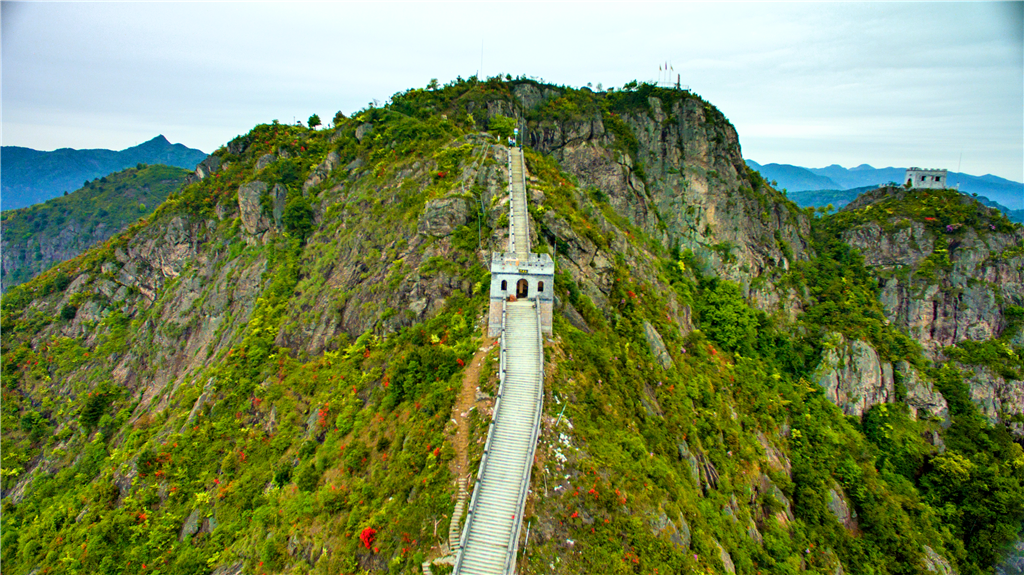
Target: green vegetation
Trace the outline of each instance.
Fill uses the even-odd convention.
[[[479,216],[474,212],[504,190],[499,151],[509,122],[486,114],[499,101],[519,112],[531,131],[601,118],[616,148],[639,164],[648,153],[633,127],[659,97],[664,112],[682,108],[703,122],[688,127],[707,139],[721,137],[724,115],[693,94],[635,83],[620,91],[594,93],[517,78],[473,78],[395,94],[388,104],[336,116],[329,130],[263,123],[215,152],[220,167],[172,195],[150,218],[3,295],[0,484],[4,493],[0,549],[9,573],[209,573],[221,567],[252,573],[417,573],[423,560],[437,558],[453,510],[456,420],[469,419],[469,468],[477,466],[487,428],[486,402],[456,414],[465,368],[481,347],[489,276],[477,250],[500,245],[508,214],[496,198]],[[600,190],[580,185],[554,158],[526,147],[531,190],[545,199],[529,207],[538,250],[556,259],[554,336],[547,346],[545,417],[526,521],[532,532],[518,569],[525,573],[655,573],[724,572],[727,560],[739,574],[818,572],[877,575],[927,572],[928,547],[965,575],[988,572],[1024,520],[1024,454],[1003,424],[992,425],[971,401],[964,371],[933,364],[919,345],[887,319],[879,297],[879,273],[842,239],[843,232],[870,223],[892,231],[918,221],[934,236],[930,267],[938,282],[958,260],[953,243],[970,229],[993,238],[1018,228],[944,194],[906,194],[809,221],[808,246],[789,245],[778,228],[765,235],[789,262],[754,277],[738,265],[749,247],[706,232],[703,256],[635,226]],[[886,362],[906,361],[948,400],[950,420],[913,413],[902,401],[873,406],[860,420],[845,416],[810,379],[834,333],[869,342]],[[1004,301],[1005,330],[991,342],[962,342],[944,352],[962,366],[982,366],[1019,379],[1021,350],[1011,345],[1024,311]],[[438,197],[464,198],[474,208],[445,235],[419,234],[425,203]],[[256,208],[265,227],[252,234],[238,215],[238,187],[256,180],[286,189],[283,203],[269,194]],[[736,190],[767,213],[783,200],[762,178],[743,172]],[[767,311],[750,305],[755,289],[801,300]],[[167,248],[172,225],[198,230],[182,256]],[[491,350],[474,384],[493,395],[496,353]],[[533,109],[518,104],[516,92],[536,95]],[[804,224],[808,215],[785,203],[794,223]]]
[[[96,242],[105,240],[130,224],[148,215],[176,189],[182,184],[189,171],[171,166],[141,164],[87,183],[82,188],[72,193],[26,208],[5,211],[0,214],[0,225],[6,250],[14,254],[19,266],[13,271],[4,270],[3,290],[25,282],[58,262],[44,256],[39,247],[45,243],[48,249],[72,256],[82,252]]]
[[[880,188],[872,192],[868,192],[858,201],[859,209],[842,211],[826,221],[831,232],[870,222],[875,222],[890,230],[906,217],[922,224],[933,234],[940,237],[961,238],[967,229],[972,229],[984,237],[991,232],[1007,233],[1015,229],[1015,225],[998,210],[987,208],[976,201],[954,190],[925,190],[921,189],[903,190],[896,188]]]
[[[488,122],[488,130],[496,134],[502,141],[512,137],[516,126],[515,119],[502,116],[495,116]]]

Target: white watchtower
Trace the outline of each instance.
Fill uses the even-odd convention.
[[[904,180],[911,188],[926,189],[946,189],[947,170],[943,169],[923,169],[916,167],[911,167],[906,170],[906,175]]]

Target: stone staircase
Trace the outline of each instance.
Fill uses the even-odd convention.
[[[510,167],[510,182],[512,206],[512,224],[514,228],[514,249],[517,258],[526,262],[530,249],[529,243],[528,212],[526,194],[524,162],[521,150],[514,149],[510,151],[511,156]]]
[[[510,302],[502,300],[500,383],[492,420],[469,506],[465,527],[460,530],[460,521],[467,499],[467,477],[458,478],[459,493],[450,524],[447,545],[450,555],[422,564],[423,574],[432,575],[431,564],[454,564],[454,575],[510,575],[514,573],[523,513],[526,502],[543,405],[543,343],[541,331],[540,302],[537,298]],[[530,252],[524,159],[520,149],[511,148],[509,152],[510,240],[509,248],[521,262],[528,262]]]
[[[461,530],[460,525],[461,520],[469,495],[466,489],[467,481],[467,477],[460,477],[458,480],[458,492],[457,501],[451,519],[449,530],[449,537],[448,542],[449,548],[453,553],[457,553],[460,547]]]
[[[455,568],[455,574],[478,575],[512,574],[532,466],[543,396],[542,366],[543,354],[537,306],[531,299],[508,303],[502,345],[505,355],[504,377],[472,501]]]

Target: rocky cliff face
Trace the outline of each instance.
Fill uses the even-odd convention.
[[[815,375],[816,382],[825,389],[826,395],[830,400],[842,409],[844,414],[860,418],[874,405],[897,402],[896,383],[897,377],[904,389],[905,402],[910,409],[911,416],[924,418],[935,417],[948,422],[948,405],[939,391],[911,365],[903,361],[894,364],[880,360],[877,351],[869,344],[860,340],[849,341],[840,334],[834,332],[828,339],[825,353]]]
[[[919,342],[928,358],[940,362],[948,360],[944,350],[961,343],[1003,340],[1008,347],[1024,345],[1024,332],[1015,329],[1007,331],[1011,323],[1006,311],[1024,304],[1024,230],[1010,225],[999,213],[955,192],[924,192],[885,188],[865,194],[845,208],[840,216],[848,216],[854,224],[841,233],[842,240],[860,250],[869,269],[878,277],[881,301],[887,320]],[[968,379],[972,396],[982,411],[994,421],[1024,411],[1020,381],[1009,381],[984,366],[963,366],[972,372]]]
[[[874,221],[843,233],[843,240],[863,251],[866,264],[876,269],[880,277],[881,297],[888,318],[920,342],[931,357],[937,358],[943,348],[964,340],[984,341],[1001,335],[1008,324],[1003,314],[1005,307],[1024,304],[1024,254],[1010,253],[1019,251],[1024,233],[991,233],[981,237],[976,230],[968,228],[958,237],[938,236],[919,222],[904,221],[893,234]],[[1017,345],[1024,345],[1024,334],[1016,334],[1012,341]],[[932,265],[930,259],[948,258],[948,264]]]
[[[605,195],[615,211],[666,247],[690,250],[707,261],[709,272],[748,285],[751,279],[788,268],[791,259],[806,258],[807,216],[784,201],[755,174],[751,174],[743,162],[735,129],[722,114],[698,97],[679,92],[667,101],[649,95],[643,105],[619,112],[595,110],[591,116],[560,121],[527,121],[528,140],[533,146],[557,158],[562,166],[577,178],[581,186],[595,188]],[[557,107],[559,99],[549,92],[543,99],[517,93],[527,118],[531,110]]]

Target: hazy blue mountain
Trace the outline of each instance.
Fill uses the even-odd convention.
[[[906,169],[889,167],[878,169],[866,164],[862,164],[856,167],[848,169],[836,164],[823,168],[807,168],[813,173],[827,177],[837,183],[840,189],[848,189],[869,186],[876,187],[881,184],[892,182],[902,183]]]
[[[794,192],[788,192],[787,197],[802,208],[811,207],[823,207],[830,204],[837,210],[842,208],[855,199],[861,194],[872,189],[878,188],[875,186],[866,186],[864,187],[842,190],[809,190]]]
[[[162,164],[191,170],[208,155],[204,152],[178,144],[171,144],[164,136],[160,135],[142,144],[119,151],[100,149],[79,150],[64,148],[53,151],[42,151],[16,146],[3,146],[0,150],[0,162],[3,168],[0,184],[0,207],[5,210],[30,206],[78,189],[86,182],[96,179],[138,164]]]
[[[826,176],[816,174],[808,169],[787,164],[772,164],[761,165],[746,159],[748,165],[761,173],[767,180],[779,182],[777,188],[792,191],[832,189],[839,189],[844,187]]]
[[[786,164],[770,164],[762,165],[750,160],[746,160],[747,164],[761,173],[766,179],[778,181],[778,188],[784,188],[791,192],[822,190],[846,190],[862,187],[874,187],[891,182],[902,183],[906,168],[889,167],[885,168],[877,168],[864,164],[849,169],[835,164],[822,168],[807,168]],[[968,194],[977,194],[1000,204],[1011,211],[1024,210],[1024,184],[998,177],[990,174],[979,176],[949,171],[947,181],[949,186]],[[832,182],[826,186],[825,181]]]

